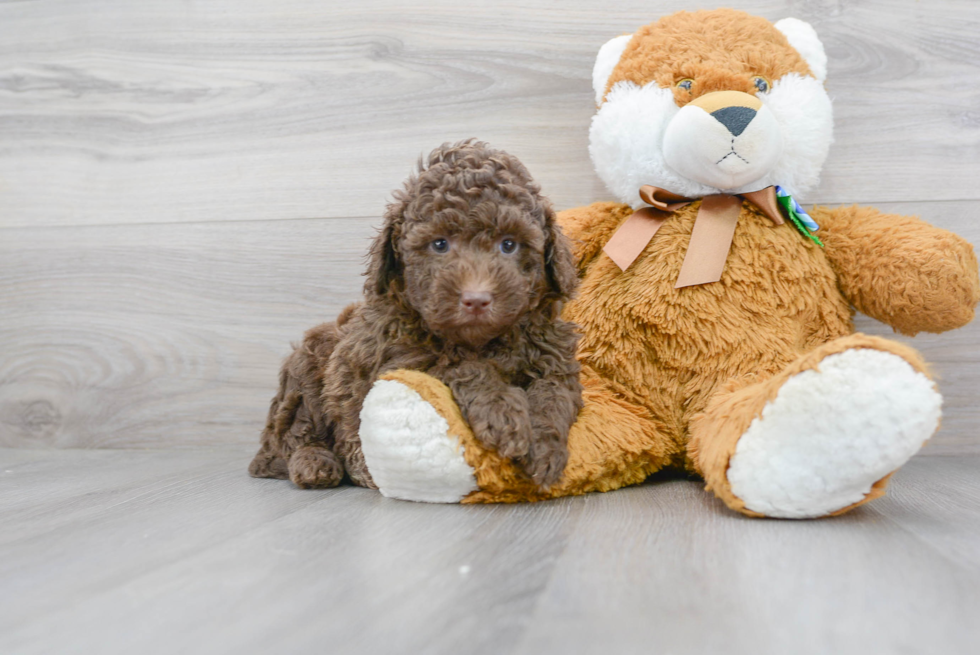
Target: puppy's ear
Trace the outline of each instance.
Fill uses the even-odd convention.
[[[578,272],[573,259],[570,246],[557,221],[553,209],[546,207],[546,228],[548,235],[545,250],[545,259],[546,273],[551,290],[564,301],[573,295],[578,285]]]
[[[369,250],[369,262],[366,274],[365,294],[385,295],[394,280],[400,276],[401,263],[396,246],[396,241],[400,235],[402,203],[396,203],[387,208],[384,225],[375,238]]]

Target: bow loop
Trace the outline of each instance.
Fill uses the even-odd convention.
[[[719,194],[704,197],[698,211],[690,241],[675,288],[704,284],[720,280],[731,244],[743,200],[747,200],[755,206],[777,226],[785,224],[777,197],[777,187],[771,186],[760,190],[735,195]],[[618,228],[603,249],[619,268],[625,271],[639,256],[671,213],[697,201],[651,185],[644,185],[639,190],[640,199],[652,206],[637,210]]]
[[[695,201],[695,199],[688,198],[651,185],[642,185],[639,190],[639,195],[643,201],[652,206],[663,211],[673,212]]]
[[[776,191],[777,187],[770,186],[763,189],[756,191],[739,194],[740,197],[750,202],[754,205],[777,225],[783,225],[785,222],[779,207]]]

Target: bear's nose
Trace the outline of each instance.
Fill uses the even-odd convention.
[[[720,122],[734,136],[739,136],[749,125],[763,105],[760,99],[747,93],[735,91],[720,91],[705,94],[693,100],[690,104],[703,110]]]
[[[739,136],[747,127],[757,114],[756,110],[748,107],[740,106],[730,106],[711,112],[710,115],[716,119],[726,127],[733,136]]]
[[[492,294],[487,291],[463,291],[460,296],[461,304],[466,312],[478,315],[488,310],[492,302],[493,298]]]

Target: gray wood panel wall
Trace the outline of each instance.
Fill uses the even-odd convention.
[[[475,3],[378,0],[344,3],[303,0],[217,0],[206,2],[67,0],[0,0],[0,445],[34,447],[186,448],[256,440],[282,358],[304,329],[329,318],[360,293],[363,254],[387,199],[421,154],[447,140],[477,136],[522,158],[559,209],[609,198],[587,159],[587,130],[594,109],[589,79],[594,53],[604,41],[674,10],[699,8],[702,2],[649,0],[603,4],[584,0]],[[774,20],[793,15],[814,24],[830,55],[828,87],[836,105],[836,139],[819,189],[807,202],[873,204],[890,211],[919,214],[980,244],[980,3],[970,0],[776,0],[739,2],[738,7]],[[935,365],[947,403],[943,428],[925,454],[980,453],[980,323],[954,332],[911,339]],[[890,335],[890,328],[860,318],[862,331]]]

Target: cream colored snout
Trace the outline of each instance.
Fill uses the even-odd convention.
[[[773,114],[758,97],[738,91],[720,91],[703,95],[684,106],[669,123],[664,134],[664,151],[665,163],[683,176],[724,191],[743,187],[765,176],[775,165],[782,152],[782,137],[780,127]]]

